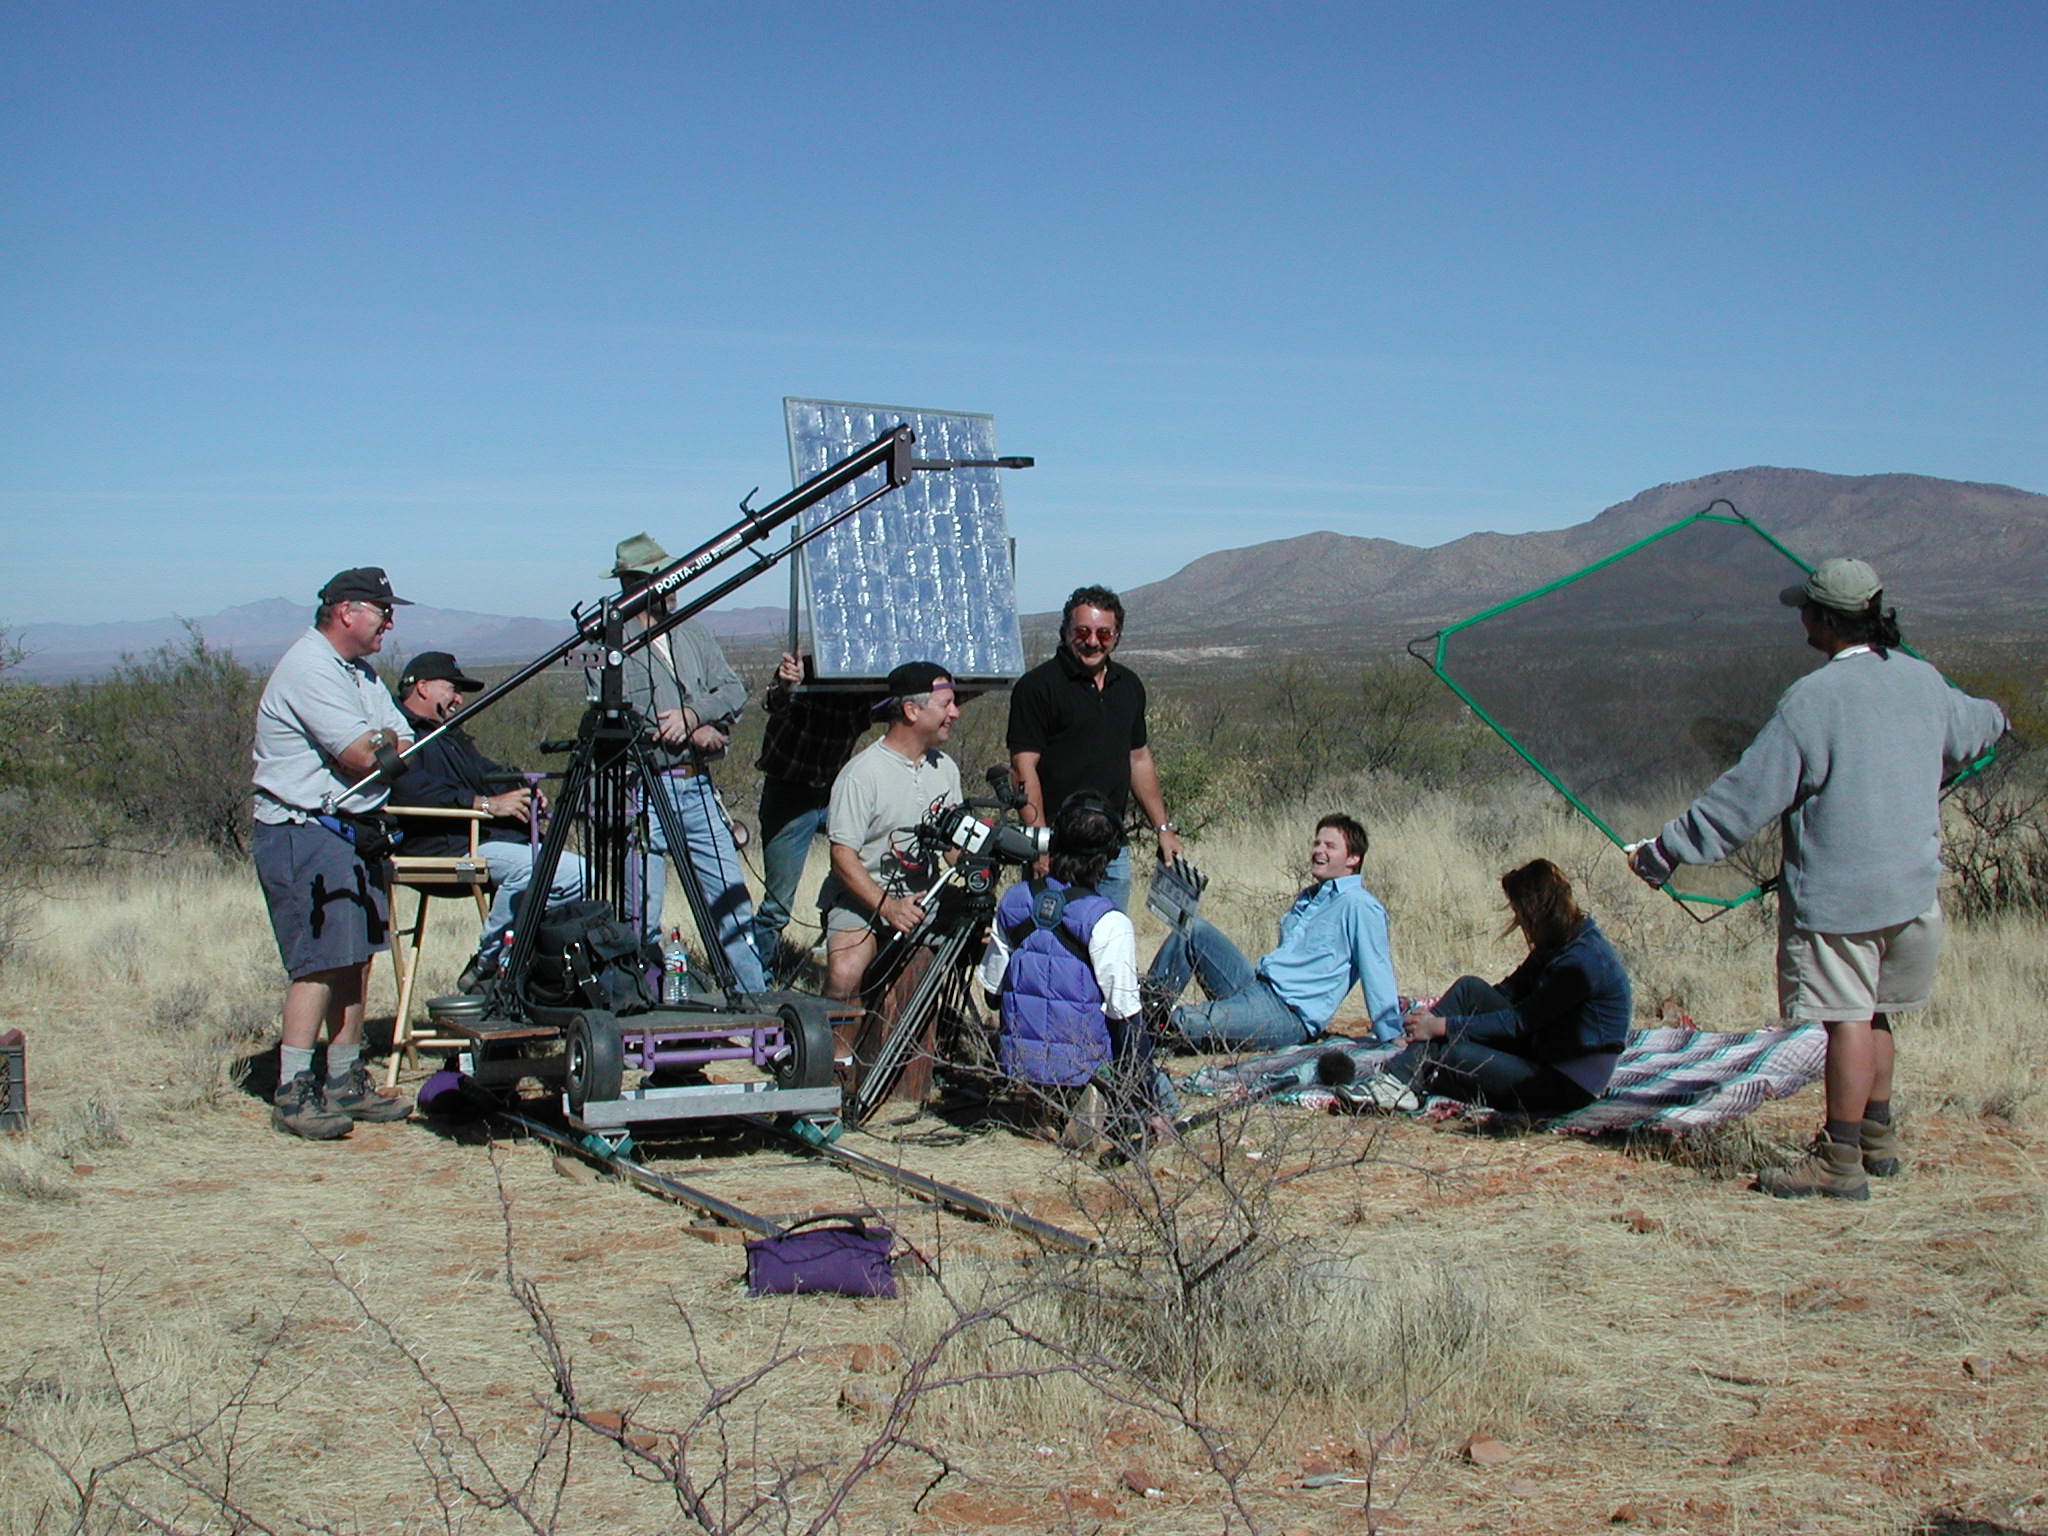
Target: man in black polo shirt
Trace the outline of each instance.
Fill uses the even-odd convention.
[[[1012,692],[1007,737],[1013,772],[1027,797],[1026,822],[1045,826],[1068,796],[1084,787],[1103,795],[1120,822],[1128,799],[1134,799],[1158,838],[1159,858],[1170,859],[1181,851],[1176,829],[1167,816],[1146,732],[1144,686],[1134,673],[1110,659],[1121,637],[1125,611],[1117,594],[1102,586],[1085,586],[1074,591],[1063,608],[1060,646],[1053,658],[1019,678]],[[1121,908],[1127,905],[1131,876],[1128,848],[1119,848],[1097,889]]]

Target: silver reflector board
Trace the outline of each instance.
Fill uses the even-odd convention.
[[[905,661],[933,660],[950,669],[960,684],[1007,684],[1025,670],[999,470],[975,468],[918,475],[801,550],[797,583],[819,682],[874,682]],[[996,458],[992,416],[785,397],[793,484],[800,484],[900,422],[913,428],[917,460]],[[802,513],[801,527],[807,533],[883,482],[880,470]]]

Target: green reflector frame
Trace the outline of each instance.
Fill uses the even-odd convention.
[[[1768,545],[1799,571],[1811,574],[1812,566],[1725,499],[1717,499],[1701,510],[1679,519],[1582,568],[1446,626],[1433,635],[1410,642],[1408,648],[1489,729],[1618,849],[1628,842],[1587,801],[1587,797],[1497,719],[1452,673],[1446,651],[1454,635],[1567,588],[1705,522],[1742,528]],[[1664,887],[1667,895],[1697,921],[1707,922],[1776,888],[1778,880],[1775,874],[1730,897]],[[1949,778],[1949,786],[1985,768],[1996,754],[1988,752]],[[1909,645],[1899,648],[1918,657]]]

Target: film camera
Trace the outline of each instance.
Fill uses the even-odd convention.
[[[968,799],[939,813],[929,826],[933,839],[946,847],[958,848],[967,856],[996,863],[1030,866],[1049,852],[1050,828],[1023,825],[1017,814],[1025,802],[1022,792],[1013,785],[1008,769],[998,764],[986,771],[993,793],[991,798]]]

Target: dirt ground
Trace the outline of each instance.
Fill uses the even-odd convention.
[[[1302,1144],[1303,1112],[1257,1111],[1210,1145],[1224,1160],[1366,1161],[1289,1180],[1281,1195],[1293,1229],[1375,1261],[1419,1255],[1476,1266],[1517,1297],[1513,1337],[1494,1355],[1495,1382],[1468,1382],[1396,1420],[1296,1399],[1244,1430],[1243,1506],[1269,1532],[1904,1531],[1940,1510],[2022,1531],[2048,1528],[2048,1252],[2043,1240],[2043,1138],[1992,1118],[1927,1115],[1909,1124],[1910,1170],[1863,1205],[1765,1200],[1731,1179],[1640,1151],[1546,1135],[1500,1140],[1418,1122],[1319,1121]],[[232,1092],[220,1102],[130,1116],[124,1133],[69,1164],[70,1194],[0,1202],[0,1371],[12,1417],[76,1468],[111,1459],[127,1429],[188,1421],[246,1379],[232,1466],[216,1453],[200,1469],[277,1523],[366,1532],[501,1529],[502,1512],[443,1517],[431,1427],[460,1424],[471,1469],[530,1462],[550,1379],[543,1349],[507,1283],[507,1259],[551,1317],[583,1408],[663,1445],[703,1407],[706,1386],[784,1360],[742,1405],[721,1454],[742,1480],[794,1443],[843,1468],[870,1442],[921,1343],[910,1316],[936,1281],[906,1266],[904,1301],[746,1298],[737,1236],[497,1126],[420,1118],[313,1145],[275,1135],[259,1098]],[[1225,1490],[1187,1440],[1132,1412],[1068,1413],[1051,1394],[1037,1420],[936,1404],[918,1425],[954,1470],[933,1488],[934,1461],[901,1447],[853,1489],[841,1529],[914,1533],[1022,1529],[1174,1534],[1231,1528]],[[1036,1246],[1010,1231],[944,1214],[763,1136],[729,1131],[643,1145],[641,1157],[665,1173],[766,1214],[872,1205],[943,1277],[1016,1270]],[[1057,1149],[1001,1131],[961,1134],[930,1118],[849,1137],[849,1145],[1084,1228],[1089,1183]],[[579,1429],[559,1530],[689,1529],[667,1487],[629,1475],[630,1451]],[[0,1526],[56,1530],[49,1466],[17,1445],[0,1451]],[[1814,1089],[1758,1118],[1761,1132],[1800,1141],[1818,1110]],[[53,1002],[0,1018],[36,1038],[63,1026]]]

